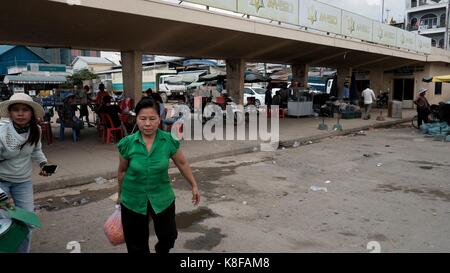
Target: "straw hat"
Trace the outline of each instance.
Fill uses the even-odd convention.
[[[428,89],[424,88],[420,88],[418,91],[419,94],[423,93],[428,91]]]
[[[39,104],[33,101],[33,99],[28,95],[23,93],[19,93],[11,96],[9,100],[1,102],[0,105],[0,117],[10,117],[8,109],[10,105],[17,104],[24,104],[30,106],[33,110],[36,118],[41,118],[45,115],[43,107]]]

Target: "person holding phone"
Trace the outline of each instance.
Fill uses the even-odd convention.
[[[11,198],[8,203],[9,206],[14,205],[28,211],[33,212],[34,208],[32,177],[32,160],[39,164],[41,168],[39,175],[44,176],[50,175],[43,169],[47,164],[47,159],[41,148],[41,130],[36,120],[44,117],[44,110],[41,105],[37,103],[27,94],[19,93],[14,95],[8,100],[0,103],[0,117],[10,118],[10,122],[0,125],[0,186]],[[26,253],[30,251],[31,235],[31,231],[27,238],[19,248],[18,252]]]
[[[170,134],[159,129],[160,119],[159,103],[148,97],[144,97],[137,105],[135,109],[139,131],[122,139],[118,145],[119,155],[118,182],[119,196],[118,203],[121,203],[121,216],[125,242],[129,253],[149,253],[149,216],[153,219],[155,233],[158,239],[155,248],[156,253],[167,253],[173,247],[178,234],[175,219],[175,195],[168,176],[169,160],[171,159],[191,186],[192,192],[192,202],[196,207],[201,199],[197,184],[188,162],[181,151],[179,141]]]

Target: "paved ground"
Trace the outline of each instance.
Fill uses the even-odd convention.
[[[179,236],[173,252],[368,252],[367,243],[375,241],[380,247],[382,252],[450,252],[450,246],[450,187],[448,177],[450,170],[450,147],[448,143],[437,142],[424,136],[408,126],[397,126],[397,128],[368,130],[365,135],[336,136],[294,149],[283,149],[273,153],[261,152],[193,163],[194,174],[198,179],[202,195],[201,207],[195,209],[190,203],[190,193],[186,183],[175,170],[171,169],[171,176],[177,197],[177,222],[179,229]],[[39,193],[35,196],[38,204],[43,206],[39,213],[45,227],[34,232],[32,252],[69,252],[65,245],[70,241],[81,242],[81,252],[126,252],[124,245],[114,247],[108,244],[102,229],[103,224],[113,210],[114,203],[110,197],[116,192],[114,180],[102,184],[95,183],[78,188]],[[150,241],[151,246],[157,241],[152,230]],[[325,187],[327,191],[315,191],[310,187]]]
[[[118,153],[114,144],[109,145],[101,143],[95,128],[87,128],[82,131],[81,141],[76,143],[70,142],[70,129],[66,129],[66,137],[64,141],[55,139],[53,145],[44,145],[44,151],[50,161],[59,165],[58,173],[50,177],[38,177],[38,168],[34,169],[33,181],[35,186],[35,191],[38,192],[89,183],[98,177],[111,178],[117,176]],[[194,162],[257,151],[260,146],[258,141],[183,141],[182,147],[189,161]],[[331,130],[337,119],[326,119],[325,123],[329,126],[330,131],[321,131],[317,129],[321,120],[314,118],[287,118],[280,120],[280,138],[284,145],[291,146],[297,141],[303,142],[312,139],[320,139],[338,133]],[[340,120],[344,130],[353,130],[366,129],[370,126],[379,126],[392,122],[401,122],[401,119],[386,118],[385,122],[376,121],[377,110],[373,111],[372,120],[367,121],[360,119]],[[404,121],[412,118],[416,112],[405,110],[403,114]],[[56,137],[59,133],[59,128],[53,127],[53,133]]]

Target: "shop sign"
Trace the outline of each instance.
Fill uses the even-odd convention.
[[[299,23],[298,15],[299,13],[299,0],[238,0],[238,12],[241,13],[277,21],[298,25]]]
[[[300,25],[304,26],[309,28],[332,33],[341,34],[341,28],[342,10],[340,9],[326,4],[311,0],[300,0],[299,11],[300,9],[299,15]]]
[[[373,37],[373,22],[371,19],[343,10],[342,13],[342,33],[343,35],[362,40],[368,41],[372,41]]]
[[[184,2],[190,2],[207,6],[218,8],[226,10],[234,11],[236,12],[237,11],[236,0],[192,0],[188,0]]]
[[[374,21],[373,24],[373,42],[386,45],[395,47],[396,45],[397,47],[397,30],[401,30],[400,29],[378,22]]]

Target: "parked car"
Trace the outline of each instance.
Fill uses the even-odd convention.
[[[256,107],[258,107],[262,105],[265,105],[265,94],[266,90],[262,88],[256,87],[245,87],[244,90],[244,105],[247,104],[247,98],[250,97],[255,97],[255,103]]]

